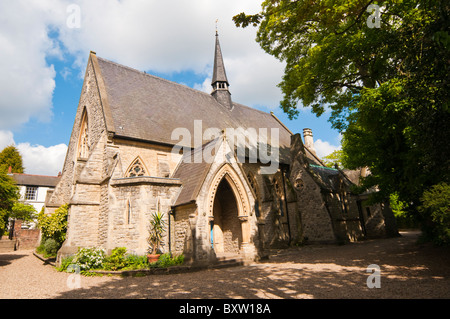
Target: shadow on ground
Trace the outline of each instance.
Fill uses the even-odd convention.
[[[191,273],[137,277],[115,277],[105,283],[92,287],[83,287],[83,281],[87,279],[81,276],[81,288],[62,293],[58,298],[174,298],[199,298],[203,299],[220,298],[243,298],[247,299],[260,298],[359,298],[450,298],[450,265],[449,250],[416,244],[417,235],[406,234],[398,238],[372,240],[340,246],[307,246],[285,250],[276,251],[268,261],[248,266],[200,271]],[[367,278],[372,274],[367,272],[367,267],[372,264],[378,264],[380,269],[381,288],[367,288]]]
[[[27,256],[27,254],[13,254],[3,253],[1,254],[0,255],[0,267],[5,266],[11,264],[11,261]]]

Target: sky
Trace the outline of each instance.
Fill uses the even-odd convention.
[[[328,123],[329,111],[318,118],[308,109],[299,105],[300,113],[297,119],[290,121],[278,106],[283,97],[277,85],[281,81],[284,71],[284,64],[263,51],[255,40],[257,29],[253,27],[237,28],[231,18],[241,12],[253,14],[261,11],[260,1],[250,0],[169,0],[165,1],[151,0],[0,0],[0,150],[12,144],[17,147],[23,159],[26,174],[57,175],[62,169],[79,100],[89,52],[94,50],[98,56],[142,71],[210,93],[213,63],[216,24],[219,33],[222,52],[233,101],[268,112],[272,111],[293,133],[302,133],[303,128],[312,128],[316,151],[321,158],[340,147],[340,134]]]

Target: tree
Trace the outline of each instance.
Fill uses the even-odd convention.
[[[327,106],[333,110],[333,123],[337,128],[341,128],[340,124],[345,124],[345,116],[349,108],[356,103],[355,97],[365,88],[373,88],[405,71],[406,64],[414,61],[418,51],[411,44],[421,44],[423,29],[435,22],[439,25],[434,36],[436,41],[448,44],[448,34],[444,25],[448,22],[448,4],[442,0],[420,1],[397,0],[385,3],[380,18],[381,28],[371,28],[367,21],[370,17],[369,6],[377,2],[356,0],[343,1],[267,0],[262,3],[262,12],[252,15],[241,13],[232,18],[237,26],[246,27],[251,24],[259,27],[256,40],[266,52],[286,62],[285,74],[282,81],[279,85],[285,95],[280,107],[292,118],[298,115],[297,105],[300,101],[305,106],[312,106],[314,114],[321,115]],[[440,62],[447,62],[445,58],[441,57]],[[445,73],[445,68],[440,73]]]
[[[262,3],[262,12],[253,15],[239,14],[232,18],[238,26],[259,25],[257,40],[265,51],[286,62],[285,74],[280,85],[284,96],[280,106],[292,119],[298,115],[297,105],[311,106],[314,113],[320,117],[326,106],[332,110],[330,121],[342,134],[343,165],[350,169],[369,167],[371,174],[363,180],[362,186],[367,189],[376,185],[380,191],[376,195],[378,200],[384,200],[395,193],[400,201],[407,203],[411,214],[419,217],[418,208],[425,190],[441,182],[449,182],[450,176],[450,131],[449,84],[450,38],[448,34],[450,9],[449,1],[437,0],[419,1],[399,0],[382,3],[383,7],[379,12],[380,28],[373,28],[367,20],[371,18],[371,10],[377,2],[368,0],[332,1],[309,1],[268,0]]]
[[[20,219],[24,221],[33,221],[35,217],[36,213],[35,209],[32,205],[26,204],[19,202],[15,202],[12,207],[12,211],[10,215],[10,217],[16,219]]]
[[[6,229],[11,211],[14,204],[19,198],[19,192],[18,188],[13,180],[4,172],[0,171],[0,237],[2,236]]]
[[[323,163],[328,167],[333,168],[337,165],[340,169],[343,169],[344,168],[343,163],[343,151],[340,149],[338,149],[327,155],[322,158]]]
[[[444,183],[439,183],[431,187],[424,192],[422,198],[422,204],[418,209],[421,214],[421,217],[426,221],[425,236],[429,236],[435,243],[442,245],[450,245],[450,184]]]
[[[24,169],[21,155],[17,149],[14,145],[12,145],[5,147],[0,154],[0,171],[7,172],[9,167],[11,167],[13,173],[23,173]]]

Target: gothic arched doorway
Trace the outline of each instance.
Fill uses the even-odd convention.
[[[219,184],[215,195],[213,207],[213,215],[211,221],[211,244],[216,254],[237,254],[240,252],[242,241],[242,229],[241,222],[239,219],[239,211],[236,197],[232,188],[226,178],[223,178]]]

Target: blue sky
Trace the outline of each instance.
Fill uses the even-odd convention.
[[[32,174],[55,175],[61,171],[77,108],[89,51],[96,51],[98,56],[210,93],[210,83],[214,53],[215,20],[219,19],[218,26],[223,56],[233,100],[240,103],[268,112],[272,111],[294,133],[301,132],[306,127],[313,129],[316,150],[321,155],[326,155],[338,147],[340,142],[338,132],[332,129],[328,120],[329,112],[318,118],[307,109],[302,109],[297,119],[290,121],[278,106],[282,96],[277,86],[283,73],[283,64],[265,53],[255,41],[256,28],[237,29],[231,20],[232,16],[241,12],[254,13],[259,11],[258,1],[210,0],[175,1],[103,0],[86,1],[42,0],[38,1],[1,1],[0,6],[0,130],[0,149],[14,143],[22,154],[26,172]]]

